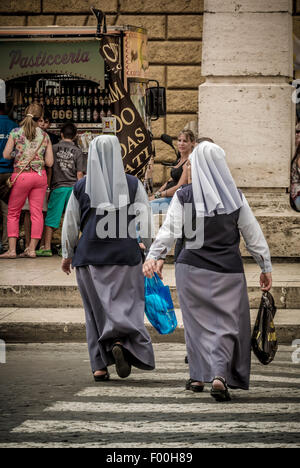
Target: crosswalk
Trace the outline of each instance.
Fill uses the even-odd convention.
[[[50,404],[39,414],[27,419],[11,430],[9,443],[0,443],[0,447],[59,447],[151,448],[234,447],[290,447],[295,448],[300,446],[300,364],[294,364],[291,359],[293,348],[286,346],[280,347],[274,362],[268,367],[261,366],[254,356],[252,362],[251,387],[249,393],[241,390],[231,391],[233,400],[224,404],[217,403],[209,396],[210,387],[209,383],[202,394],[197,394],[184,390],[184,384],[188,376],[188,366],[183,363],[185,353],[184,344],[155,344],[157,367],[156,371],[150,372],[135,370],[127,380],[120,380],[112,370],[111,381],[97,384],[92,381],[88,385],[76,392]]]

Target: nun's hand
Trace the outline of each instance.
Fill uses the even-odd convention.
[[[271,289],[272,285],[272,274],[270,273],[261,273],[260,278],[260,282],[261,290],[264,291],[268,291]]]
[[[143,275],[150,279],[153,277],[155,272],[156,272],[157,266],[157,261],[153,259],[147,259],[143,265]]]
[[[163,280],[162,272],[164,264],[165,261],[161,259],[157,261],[156,270],[156,272],[161,280]]]
[[[62,261],[62,266],[61,264],[62,271],[68,275],[71,274],[71,270],[72,258],[69,258],[65,259],[65,257]]]

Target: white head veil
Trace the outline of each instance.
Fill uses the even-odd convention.
[[[128,186],[122,160],[120,144],[116,136],[106,135],[101,135],[93,140],[89,147],[87,169],[86,188],[85,192],[89,195],[92,208],[98,208],[107,211],[116,211],[130,203]]]
[[[191,164],[192,186],[194,199],[196,207],[197,216],[201,217],[208,216],[214,216],[216,210],[218,214],[229,214],[239,209],[243,204],[242,200],[226,162],[224,150],[217,145],[208,141],[204,141],[197,146],[189,157]]]

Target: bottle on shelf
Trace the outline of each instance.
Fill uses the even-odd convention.
[[[33,98],[32,87],[30,87],[29,90],[28,101],[28,105],[29,105],[33,102]]]
[[[89,87],[88,96],[88,106],[92,107],[93,101],[93,92],[91,87]]]
[[[99,121],[99,105],[97,89],[96,87],[94,91],[93,108],[92,119],[94,123],[98,123]]]
[[[64,105],[62,108],[61,104],[59,104],[58,109],[58,120],[60,123],[64,123],[66,116],[66,108]]]
[[[18,91],[15,87],[13,90],[13,108],[12,117],[14,121],[17,121],[17,116],[18,98]]]
[[[109,96],[108,95],[108,90],[106,87],[105,91],[104,100],[104,106],[107,107],[108,105]]]
[[[86,112],[86,121],[87,123],[91,123],[92,121],[92,113],[93,115],[92,106],[92,88],[89,88],[88,93],[87,99]]]
[[[17,109],[17,121],[20,122],[22,121],[24,114],[24,106],[22,94],[23,93],[19,92],[18,102]]]
[[[79,121],[82,123],[84,123],[86,119],[86,109],[84,105],[84,101],[82,98],[81,101],[79,109]]]
[[[76,96],[76,91],[75,87],[73,87],[72,92],[71,101],[72,99],[72,107],[75,108],[76,106],[77,99]]]
[[[77,97],[76,95],[77,105],[80,106],[81,104],[81,86],[78,86],[77,89]]]
[[[76,88],[73,88],[72,102],[73,114],[73,120],[76,124],[79,120],[79,113],[78,96],[78,89],[76,95]]]
[[[52,89],[53,88],[49,87],[46,89],[45,100],[45,106],[48,112],[51,112],[51,101],[52,93],[51,95]]]
[[[39,92],[38,83],[36,83],[36,85],[35,89],[33,102],[36,104],[39,103]]]
[[[83,106],[86,110],[88,106],[88,98],[86,86],[83,86],[83,93],[82,100]]]
[[[24,103],[24,107],[27,108],[28,104],[28,89],[27,84],[24,89],[24,99],[23,97]]]
[[[56,88],[54,88],[53,93],[53,102],[51,112],[51,119],[53,123],[58,123],[59,118],[58,113],[57,96],[56,92]]]
[[[104,103],[105,105],[103,94],[101,94],[100,97],[100,116],[101,122],[103,117],[106,117],[106,113],[104,107]]]
[[[65,91],[64,87],[61,88],[60,99],[60,105],[61,109],[63,107],[65,107]]]
[[[67,122],[69,122],[73,120],[73,116],[72,101],[71,96],[68,88],[67,92],[66,103],[66,107],[65,118]]]

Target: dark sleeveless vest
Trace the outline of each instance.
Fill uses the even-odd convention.
[[[115,227],[115,238],[108,234],[105,238],[99,238],[97,234],[97,224],[103,220],[102,225],[104,231],[108,226],[104,223],[109,218],[103,219],[109,214],[105,211],[103,215],[96,215],[96,209],[90,207],[90,198],[85,192],[86,182],[86,178],[79,180],[74,187],[74,194],[79,204],[81,216],[80,223],[80,228],[82,235],[76,248],[72,263],[73,267],[92,265],[125,265],[134,266],[140,263],[142,258],[140,249],[137,240],[129,237],[128,228],[129,224],[135,219],[135,215],[128,215],[129,208],[134,202],[138,185],[138,178],[126,174],[129,192],[130,205],[119,210],[109,215],[114,217]],[[120,219],[124,220],[126,213],[127,215],[127,223],[124,227],[124,222],[123,220],[121,228],[122,238],[120,238]]]
[[[197,249],[186,249],[186,240],[183,232],[183,238],[177,241],[175,249],[175,262],[186,264],[199,268],[222,273],[244,273],[243,264],[239,248],[240,242],[240,233],[238,227],[239,209],[229,215],[216,215],[212,217],[204,217],[204,242],[202,247]],[[184,186],[176,193],[181,204],[192,203],[192,214],[193,228],[195,231],[196,223],[196,213],[193,195],[192,184]]]

